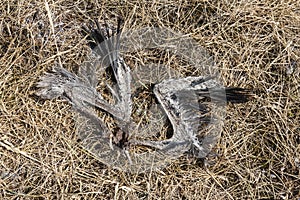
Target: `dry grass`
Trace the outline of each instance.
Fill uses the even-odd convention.
[[[191,199],[300,199],[300,81],[299,77],[300,35],[300,6],[297,0],[273,1],[176,1],[145,2],[139,1],[120,2],[71,1],[51,1],[48,8],[44,1],[9,1],[3,0],[0,4],[0,165],[0,199]],[[88,53],[88,49],[80,31],[81,25],[90,23],[91,19],[103,17],[108,19],[114,15],[121,15],[125,21],[125,30],[136,29],[148,26],[168,27],[191,35],[214,56],[216,65],[220,70],[225,85],[246,87],[256,90],[258,96],[255,100],[244,105],[229,105],[223,134],[214,151],[218,155],[207,159],[208,165],[204,165],[199,161],[188,162],[184,157],[161,171],[138,175],[128,174],[106,167],[85,151],[78,142],[74,130],[74,123],[70,106],[60,101],[44,101],[34,96],[35,84],[42,73],[50,70],[55,63],[60,63],[66,68],[76,71]]]

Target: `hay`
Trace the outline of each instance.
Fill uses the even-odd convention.
[[[299,46],[300,4],[296,1],[224,1],[170,1],[148,2],[133,1],[120,3],[119,1],[86,2],[80,1],[49,1],[48,9],[44,1],[27,2],[9,1],[1,1],[0,6],[0,160],[0,199],[105,199],[174,199],[178,198],[199,199],[284,199],[300,197],[300,135],[300,111]],[[102,18],[111,23],[114,15],[120,15],[125,21],[125,30],[136,29],[148,26],[165,27],[191,35],[201,46],[205,47],[214,58],[225,85],[244,87],[256,90],[257,99],[244,105],[229,105],[222,136],[214,150],[215,156],[210,156],[203,162],[189,159],[184,157],[162,170],[144,174],[128,174],[106,167],[81,147],[75,134],[75,126],[70,106],[61,101],[43,101],[34,95],[36,82],[43,72],[51,70],[54,64],[61,64],[69,70],[76,72],[89,51],[81,32],[81,25],[91,25],[94,19]],[[126,58],[132,63],[139,62],[132,59]]]

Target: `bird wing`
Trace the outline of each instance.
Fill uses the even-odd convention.
[[[113,89],[113,86],[108,85],[108,87],[111,91],[112,95],[116,98],[116,105],[114,105],[122,115],[121,119],[117,114],[115,117],[124,122],[129,122],[131,114],[132,105],[131,98],[131,89],[130,85],[131,81],[131,74],[129,66],[128,66],[120,55],[120,35],[122,30],[121,27],[121,19],[119,19],[117,29],[115,34],[111,34],[107,26],[105,34],[101,29],[99,23],[96,22],[97,26],[97,29],[89,30],[86,27],[85,30],[89,35],[90,41],[89,45],[91,46],[93,52],[96,57],[97,61],[106,68],[111,66],[116,84],[117,89]]]
[[[64,99],[73,106],[76,111],[89,119],[93,124],[97,124],[100,131],[104,136],[108,136],[110,133],[104,123],[98,118],[96,114],[89,109],[88,105],[93,103],[97,98],[101,102],[102,106],[101,108],[110,112],[116,112],[110,108],[109,104],[99,95],[95,89],[89,87],[74,74],[70,72],[63,68],[58,67],[54,67],[51,73],[47,73],[41,77],[39,82],[36,84],[39,89],[36,94],[44,99],[51,99],[55,98],[60,97]]]
[[[250,91],[240,88],[224,88],[212,77],[203,77],[190,77],[175,79],[171,79],[165,80],[154,86],[154,93],[171,123],[173,130],[173,136],[169,139],[162,141],[155,142],[151,141],[142,141],[141,144],[151,146],[167,152],[179,153],[190,151],[197,157],[205,157],[210,151],[219,137],[219,129],[216,128],[218,119],[215,115],[217,111],[212,109],[214,104],[225,105],[226,101],[227,100],[234,103],[240,103],[248,101],[250,99],[251,95]],[[211,133],[206,127],[210,124],[216,129],[211,129]],[[200,132],[205,132],[205,134],[199,135]]]

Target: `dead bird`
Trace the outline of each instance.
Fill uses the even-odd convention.
[[[104,138],[113,138],[110,142],[110,147],[113,148],[113,144],[127,150],[130,145],[139,145],[151,147],[164,154],[175,157],[185,153],[189,153],[198,158],[202,158],[207,155],[216,141],[216,136],[197,137],[200,130],[214,119],[209,116],[211,110],[207,103],[212,103],[221,104],[225,102],[242,103],[249,101],[253,96],[250,90],[241,88],[224,87],[215,80],[213,76],[207,77],[200,76],[196,77],[189,76],[184,78],[168,79],[156,84],[153,89],[153,93],[167,116],[172,127],[173,133],[171,137],[165,140],[160,141],[136,140],[131,137],[132,126],[131,122],[132,108],[132,101],[131,97],[132,93],[130,84],[132,79],[131,74],[131,70],[120,54],[120,37],[122,20],[119,18],[117,28],[115,33],[110,33],[109,27],[103,28],[96,22],[97,28],[91,30],[85,27],[83,29],[88,34],[89,44],[96,58],[96,62],[85,62],[80,69],[78,75],[72,73],[61,67],[54,67],[51,73],[46,73],[37,84],[38,90],[36,94],[42,98],[47,99],[51,99],[59,97],[64,99],[73,106],[74,110],[92,121],[99,126],[100,136]],[[114,105],[110,103],[96,90],[97,80],[96,73],[99,62],[102,67],[111,69],[116,86],[107,85],[115,101]],[[95,113],[90,111],[90,107],[95,107],[113,116],[118,126],[116,133],[112,133],[101,119],[99,119]],[[108,140],[101,140],[92,145],[94,149]]]

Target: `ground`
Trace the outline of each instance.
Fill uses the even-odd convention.
[[[300,90],[299,67],[300,45],[300,5],[298,1],[287,0],[283,1],[235,1],[231,0],[209,1],[87,1],[21,1],[5,0],[0,3],[0,144],[0,199],[7,199],[242,199],[300,199]],[[94,19],[111,22],[116,15],[124,19],[124,31],[136,30],[145,27],[164,27],[190,36],[212,55],[224,85],[252,89],[256,95],[255,99],[245,104],[227,105],[227,114],[221,137],[213,150],[212,155],[203,160],[195,160],[183,157],[162,170],[139,174],[130,174],[106,166],[83,149],[75,133],[74,115],[69,105],[60,100],[42,100],[35,95],[36,83],[42,74],[51,70],[54,65],[60,65],[72,71],[76,72],[90,50],[81,32],[82,25],[90,26]]]

